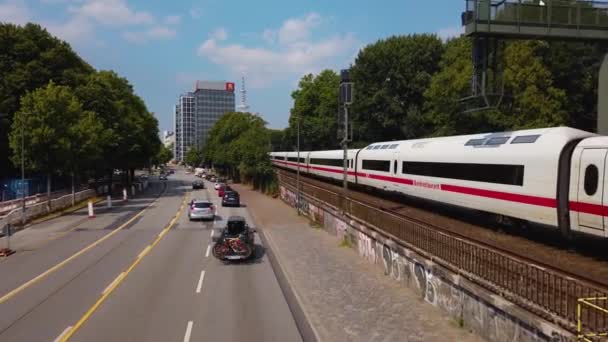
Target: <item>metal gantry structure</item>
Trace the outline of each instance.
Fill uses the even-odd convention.
[[[465,32],[473,41],[473,56],[474,72],[471,96],[463,99],[463,103],[470,104],[465,112],[499,107],[505,95],[500,59],[505,41],[517,39],[555,40],[564,41],[581,41],[595,43],[608,42],[608,1],[566,0],[465,0],[466,8],[461,17]],[[600,71],[598,93],[598,116],[597,133],[608,134],[608,54],[606,54]]]

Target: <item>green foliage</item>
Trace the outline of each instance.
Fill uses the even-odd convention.
[[[153,164],[158,165],[164,165],[169,162],[173,158],[173,154],[171,146],[170,147],[166,147],[162,144],[160,148],[153,160]]]
[[[253,184],[255,188],[266,189],[273,181],[273,170],[268,155],[270,148],[270,132],[265,127],[265,123],[259,116],[249,113],[236,112],[226,114],[220,118],[210,131],[208,140],[204,148],[205,163],[211,163],[216,169],[238,181],[242,180]]]
[[[424,93],[430,84],[432,76],[439,69],[439,62],[444,48],[442,42],[434,35],[423,34],[417,35],[395,36],[380,40],[363,48],[357,57],[354,65],[351,70],[351,77],[355,83],[355,101],[352,111],[352,118],[354,122],[355,139],[367,142],[411,138],[426,134],[427,130],[424,126],[424,122],[421,109],[424,103]]]
[[[288,150],[292,150],[297,144],[297,132],[298,120],[300,125],[300,150],[329,149],[338,147],[337,129],[338,97],[340,78],[333,70],[325,70],[316,76],[309,74],[304,76],[300,81],[296,90],[291,95],[294,101],[294,105],[290,112],[289,127],[285,130],[284,146]]]
[[[0,115],[7,114],[7,119],[0,121],[0,178],[14,172],[9,159],[11,154],[9,150],[8,137],[14,114],[19,110],[21,97],[28,92],[47,85],[51,81],[58,85],[63,85],[73,87],[81,83],[84,78],[93,71],[92,67],[82,60],[71,48],[68,44],[53,37],[44,29],[35,24],[28,24],[24,26],[18,26],[6,23],[0,23]]]
[[[73,171],[80,165],[94,159],[99,152],[97,145],[98,134],[101,127],[95,120],[94,113],[84,111],[81,104],[68,86],[58,86],[51,82],[47,87],[38,89],[23,97],[20,110],[16,113],[10,136],[10,145],[13,152],[13,160],[16,166],[21,164],[21,142],[23,133],[25,166],[30,170],[41,172],[49,174],[61,171]]]
[[[72,51],[68,44],[52,36],[38,25],[28,24],[22,27],[9,24],[0,24],[0,107],[0,115],[8,114],[0,123],[0,178],[14,172],[13,165],[8,164],[11,155],[14,162],[19,165],[20,154],[16,154],[16,148],[20,149],[20,123],[26,124],[26,165],[32,171],[63,174],[87,172],[93,170],[109,172],[115,168],[130,169],[147,166],[159,152],[161,144],[158,135],[158,123],[153,114],[148,111],[143,101],[136,95],[127,80],[110,71],[97,72]],[[9,134],[12,153],[9,153]]]
[[[193,146],[188,149],[188,150],[184,158],[186,163],[186,164],[191,166],[196,167],[200,166],[203,162],[204,161],[204,157],[203,150],[196,147],[197,146]]]

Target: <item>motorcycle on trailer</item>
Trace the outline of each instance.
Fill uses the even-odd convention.
[[[223,261],[232,260],[245,260],[253,257],[255,249],[254,242],[254,230],[249,227],[243,217],[239,216],[233,216],[228,219],[226,227],[222,229],[220,236],[216,239],[212,250],[215,257]]]

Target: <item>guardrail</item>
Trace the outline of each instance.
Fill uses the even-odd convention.
[[[594,310],[588,306],[579,309],[579,298],[599,298],[608,297],[608,289],[603,287],[544,266],[532,263],[528,260],[476,243],[443,231],[435,227],[374,207],[323,188],[300,182],[300,191],[304,194],[328,205],[384,235],[453,271],[464,276],[482,286],[525,308],[574,332],[580,327],[581,331],[608,331],[608,312],[599,310]],[[296,189],[296,181],[280,171],[278,180]]]
[[[47,201],[38,203],[26,207],[25,216],[26,222],[32,218],[40,216],[49,213],[47,206]],[[21,207],[14,209],[4,216],[0,216],[0,228],[4,227],[7,224],[16,224],[21,222],[22,214],[22,210]],[[52,200],[50,206],[51,210],[57,210],[66,208],[72,205],[72,194],[68,194]],[[75,201],[78,202],[95,196],[95,190],[90,189],[75,193]]]

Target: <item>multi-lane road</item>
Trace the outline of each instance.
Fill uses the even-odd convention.
[[[246,204],[239,208],[221,208],[219,197],[208,182],[205,190],[191,191],[193,176],[178,172],[165,183],[156,180],[148,194],[105,212],[92,219],[65,217],[26,230],[15,236],[18,253],[0,261],[0,341],[244,341],[301,341],[300,334],[274,273],[260,238],[256,236],[256,258],[248,263],[225,264],[212,257],[210,250],[213,234],[217,234],[230,215],[242,215],[253,225]],[[188,221],[186,204],[191,198],[209,199],[216,203],[218,210],[216,220],[207,222]]]

